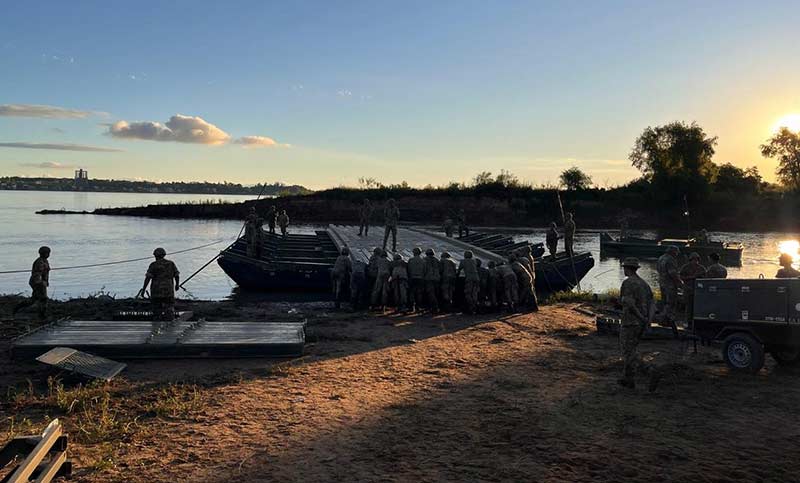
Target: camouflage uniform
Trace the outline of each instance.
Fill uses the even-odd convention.
[[[350,279],[350,297],[353,310],[357,310],[364,302],[366,297],[367,287],[366,264],[360,261],[355,261],[352,266],[352,271]]]
[[[498,300],[502,300],[502,293],[499,298],[498,295],[502,286],[502,277],[495,265],[495,262],[490,262],[488,270],[487,291],[489,304],[492,309],[496,308],[498,304]]]
[[[474,313],[477,307],[477,301],[479,290],[480,278],[477,267],[476,260],[471,255],[462,259],[457,269],[457,273],[464,272],[465,279],[464,282],[464,295],[467,311],[471,313]]]
[[[424,262],[424,273],[423,275],[425,287],[425,292],[429,309],[435,311],[439,311],[438,297],[438,293],[440,285],[442,268],[440,262],[435,256],[433,250],[428,250]]]
[[[477,304],[479,308],[486,306],[486,301],[488,297],[489,268],[483,266],[481,259],[476,259],[476,263],[478,267],[479,283],[478,303]]]
[[[664,322],[668,323],[673,328],[673,334],[677,335],[676,315],[677,311],[678,295],[678,286],[679,282],[677,260],[673,254],[669,253],[664,253],[658,260],[656,265],[660,290],[663,304],[663,310],[659,318]]]
[[[370,296],[375,285],[377,277],[379,261],[383,256],[382,252],[380,248],[375,248],[372,254],[369,259],[367,269],[367,290]]]
[[[391,275],[391,269],[390,262],[383,253],[377,260],[377,270],[375,284],[372,290],[371,301],[373,307],[379,306],[384,307],[388,304],[388,300],[390,291],[389,279]]]
[[[49,277],[50,267],[48,259],[43,253],[45,246],[39,250],[40,256],[32,263],[31,275],[29,279],[29,285],[32,290],[32,294],[30,298],[22,301],[13,308],[13,314],[26,307],[37,305],[38,313],[41,318],[45,317],[47,312],[48,298],[47,289],[49,285]],[[50,251],[47,249],[46,254],[49,256]]]
[[[573,247],[574,241],[574,237],[576,230],[576,226],[574,221],[571,215],[569,215],[564,224],[564,238],[565,250],[569,256],[574,256]]]
[[[290,221],[289,216],[284,209],[280,214],[277,219],[278,224],[280,227],[282,235],[285,236],[287,235],[287,231]]]
[[[775,278],[796,278],[800,277],[800,271],[797,270],[790,266],[786,266],[788,267],[783,267],[776,272]]]
[[[368,236],[368,233],[370,225],[370,220],[372,215],[373,209],[372,205],[369,201],[365,199],[363,204],[359,210],[359,220],[360,224],[358,236],[363,236],[361,235]]]
[[[707,268],[706,278],[719,278],[726,279],[728,274],[727,270],[724,266],[717,262],[710,265]]]
[[[699,262],[699,256],[697,261],[691,261],[683,266],[680,270],[679,275],[684,284],[683,288],[685,309],[686,326],[693,327],[693,306],[695,290],[695,280],[699,278],[705,278],[706,274],[706,269]]]
[[[518,300],[518,296],[517,292],[518,286],[517,278],[510,264],[502,264],[497,267],[498,271],[502,278],[503,296],[503,301],[508,305],[509,309],[514,310]]]
[[[516,277],[518,285],[517,292],[517,300],[519,305],[525,305],[529,304],[535,306],[536,302],[535,295],[533,288],[533,278],[528,270],[518,258],[510,265]]]
[[[447,309],[452,308],[454,297],[455,287],[457,276],[456,277],[457,267],[454,261],[444,253],[441,258],[440,261],[442,269],[442,279],[441,284],[442,300],[442,304]]]
[[[256,213],[255,208],[251,208],[250,212],[246,218],[245,227],[245,238],[247,245],[247,257],[255,258],[257,254],[258,240],[257,230],[256,226],[258,217]]]
[[[392,264],[391,277],[391,285],[395,304],[398,310],[403,311],[406,309],[408,298],[408,271],[406,262],[402,260],[399,254],[396,254]]]
[[[448,238],[452,238],[454,233],[454,223],[452,219],[452,218],[447,217],[444,222],[443,227],[445,234]]]
[[[409,278],[410,306],[418,311],[423,305],[425,289],[424,283],[425,265],[425,261],[421,256],[421,251],[415,247],[413,257],[408,260],[407,267]]]
[[[390,233],[392,236],[392,251],[396,251],[397,232],[400,215],[399,210],[393,200],[390,200],[384,211],[385,219],[385,227],[383,244],[383,248],[385,251]]]
[[[180,273],[173,262],[165,258],[160,258],[150,264],[145,276],[151,280],[150,291],[150,296],[154,319],[169,321],[174,320],[175,289],[176,279]]]
[[[469,236],[469,228],[466,223],[466,216],[464,210],[460,210],[457,216],[458,230],[459,234],[459,238],[465,236]]]
[[[277,210],[275,206],[272,206],[267,213],[266,218],[268,225],[270,234],[276,234],[276,226]]]
[[[555,256],[557,252],[557,248],[559,236],[556,226],[553,223],[546,233],[546,245],[549,252],[551,256]]]
[[[349,251],[345,248],[337,258],[334,264],[332,272],[333,288],[335,305],[336,309],[340,307],[340,303],[345,299],[349,282],[349,278],[353,268],[349,253]]]
[[[636,369],[636,365],[640,363],[637,350],[640,338],[645,328],[649,323],[649,317],[653,300],[652,290],[647,283],[634,272],[623,281],[620,290],[620,298],[623,308],[622,319],[620,329],[620,345],[623,361],[623,377],[622,382],[626,385],[633,386]]]

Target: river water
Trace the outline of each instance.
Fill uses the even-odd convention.
[[[35,211],[43,209],[91,210],[100,207],[118,207],[215,199],[240,201],[253,198],[248,196],[93,193],[16,191],[0,191],[0,222],[3,232],[0,242],[0,271],[28,270],[40,245],[49,245],[53,250],[50,261],[53,268],[108,262],[149,256],[155,247],[162,246],[170,253],[222,240],[217,245],[169,256],[175,261],[185,278],[214,256],[237,236],[242,222],[217,220],[162,220],[142,218],[83,215],[36,215]],[[103,292],[120,297],[133,296],[141,286],[149,260],[74,270],[52,271],[50,293],[53,298],[64,299]],[[797,252],[798,234],[782,233],[711,233],[712,238],[741,241],[745,246],[742,267],[729,267],[730,277],[773,276],[777,269],[776,262],[781,247]],[[592,251],[596,265],[582,282],[582,289],[597,291],[618,287],[623,278],[620,261],[614,258],[600,259],[598,231],[579,232],[576,237],[576,249]],[[178,296],[205,299],[221,299],[231,296],[236,285],[213,263],[186,285],[187,291]],[[29,293],[27,273],[0,274],[0,293]],[[515,237],[543,241],[545,231],[536,229],[527,234],[516,233]],[[643,262],[642,274],[649,282],[655,282],[652,262]],[[315,226],[295,226],[295,232],[313,232]],[[655,237],[656,233],[644,231],[637,234]]]

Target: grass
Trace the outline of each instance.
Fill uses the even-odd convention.
[[[169,384],[154,391],[152,395],[154,399],[144,405],[146,411],[159,417],[176,419],[189,417],[199,412],[203,407],[207,399],[203,391],[194,384]]]
[[[552,294],[545,300],[544,304],[573,303],[615,303],[619,298],[619,289],[609,289],[603,292],[595,293],[588,291],[566,291],[556,292]]]

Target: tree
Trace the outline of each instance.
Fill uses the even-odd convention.
[[[736,194],[745,193],[755,193],[759,191],[762,183],[762,179],[756,166],[744,169],[735,166],[730,163],[725,163],[718,167],[716,178],[714,185],[716,191],[725,191]]]
[[[649,127],[638,137],[629,156],[633,166],[640,170],[661,196],[672,200],[679,199],[686,195],[693,199],[700,198],[707,194],[717,168],[712,161],[717,141],[717,137],[708,137],[702,128],[694,122],[690,124],[676,121],[663,126]]]
[[[560,176],[560,183],[568,190],[584,190],[589,188],[592,183],[592,178],[577,167],[574,166],[563,171]]]
[[[519,181],[518,177],[511,172],[503,169],[501,169],[500,174],[497,175],[495,182],[500,184],[504,187],[514,187],[519,186]]]
[[[473,184],[476,186],[486,185],[491,184],[495,182],[491,172],[483,171],[476,175],[473,180]]]
[[[785,127],[781,127],[779,131],[764,144],[760,146],[761,153],[764,157],[777,159],[778,165],[776,172],[779,181],[787,188],[791,190],[800,190],[800,132],[796,133]]]

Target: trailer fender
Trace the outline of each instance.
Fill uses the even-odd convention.
[[[763,345],[764,341],[749,327],[743,326],[726,326],[713,338],[717,341],[721,341],[730,335],[736,333],[745,333],[751,336],[757,341]]]

